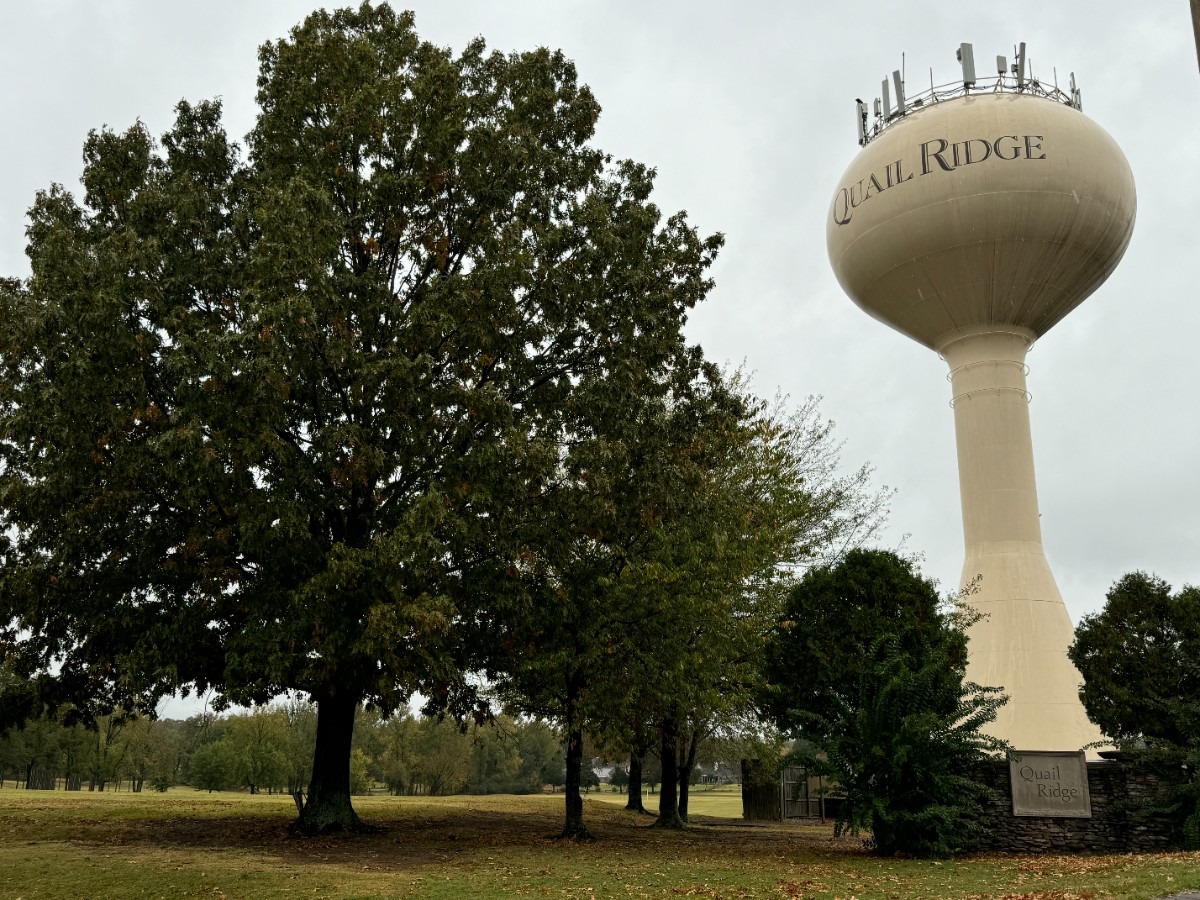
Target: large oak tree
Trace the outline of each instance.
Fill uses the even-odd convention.
[[[350,803],[348,762],[355,709],[362,702],[393,710],[418,690],[439,703],[469,696],[462,673],[501,648],[488,640],[509,609],[524,609],[530,517],[552,510],[570,428],[563,418],[575,393],[616,377],[625,391],[662,381],[686,350],[679,328],[710,286],[705,273],[720,242],[699,237],[681,214],[664,220],[649,199],[653,172],[631,162],[616,163],[589,143],[600,108],[567,59],[555,52],[490,53],[476,40],[458,56],[418,39],[410,16],[365,4],[358,9],[319,13],[260,53],[259,116],[244,153],[222,131],[219,103],[179,104],[175,126],[156,142],[143,126],[91,133],[85,145],[82,199],[57,186],[39,194],[29,215],[30,279],[0,283],[0,504],[6,541],[0,599],[5,655],[22,675],[36,679],[41,700],[85,699],[97,713],[122,705],[146,708],[167,691],[215,688],[227,702],[261,702],[289,688],[308,693],[319,709],[310,790],[297,825],[307,832],[359,827]]]

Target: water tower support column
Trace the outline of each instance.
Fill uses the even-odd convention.
[[[962,576],[963,585],[980,580],[967,601],[985,617],[971,629],[967,678],[981,685],[1002,687],[1010,698],[988,731],[1006,738],[1018,749],[1075,750],[1101,738],[1098,730],[1087,718],[1077,693],[1082,679],[1065,654],[1074,630],[1043,551],[1035,482],[1024,358],[1036,335],[1028,329],[1009,325],[972,327],[955,332],[939,342],[938,350],[949,365],[952,385],[966,554]]]

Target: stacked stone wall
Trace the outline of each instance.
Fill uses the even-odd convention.
[[[1177,839],[1174,824],[1168,816],[1154,811],[1155,801],[1160,798],[1164,787],[1162,780],[1154,774],[1117,761],[1087,762],[1088,782],[1092,813],[1091,818],[1066,818],[1042,816],[1014,816],[1012,809],[1012,794],[1008,761],[1000,760],[980,766],[977,779],[992,789],[995,795],[985,811],[985,826],[990,835],[980,849],[1032,853],[1157,851],[1174,847]]]

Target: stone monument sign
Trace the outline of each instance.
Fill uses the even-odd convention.
[[[1091,809],[1085,752],[1031,751],[1016,751],[1009,755],[1013,816],[1041,816],[1091,818]]]

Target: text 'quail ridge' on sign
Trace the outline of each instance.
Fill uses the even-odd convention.
[[[920,144],[915,155],[920,163],[914,167],[899,158],[885,166],[883,172],[874,172],[850,185],[842,187],[835,197],[832,214],[835,222],[840,226],[850,222],[855,210],[863,203],[882,192],[912,179],[915,174],[922,176],[953,171],[961,167],[992,161],[1009,162],[1016,160],[1043,160],[1047,158],[1042,145],[1045,139],[1043,135],[1003,135],[993,139],[975,138],[952,142],[944,138],[934,138]]]
[[[1010,755],[1009,764],[1014,816],[1045,816],[1091,818],[1091,806],[1088,785],[1086,760],[1084,752],[1018,751]]]

